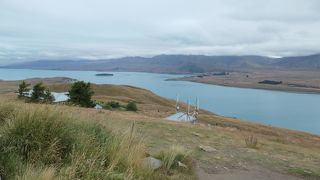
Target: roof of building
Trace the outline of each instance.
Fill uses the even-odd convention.
[[[55,92],[51,92],[52,96],[53,94],[54,100],[53,102],[64,102],[69,100],[68,92],[60,92],[62,93]],[[33,91],[31,89],[29,92],[25,93],[25,96],[30,97],[31,97]]]
[[[177,113],[172,115],[166,118],[168,120],[176,121],[189,122],[195,121],[196,119],[195,117],[190,115],[189,116],[185,113],[183,112],[179,112]]]

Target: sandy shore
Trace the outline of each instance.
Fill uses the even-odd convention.
[[[210,84],[233,87],[246,88],[259,89],[272,90],[293,92],[310,93],[320,93],[320,72],[292,71],[294,72],[284,71],[265,71],[261,72],[229,72],[225,75],[219,75],[205,74],[192,75],[180,78],[170,79],[171,80],[179,80]],[[267,80],[279,82],[282,84],[266,84],[258,83]]]

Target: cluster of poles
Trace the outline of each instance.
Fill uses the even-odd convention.
[[[200,99],[196,98],[195,105],[193,106],[193,110],[190,104],[190,100],[188,98],[187,104],[187,108],[185,112],[181,112],[183,113],[179,118],[183,117],[181,116],[186,116],[186,121],[195,121],[197,119],[199,112],[200,107],[199,104],[199,100]],[[180,113],[179,96],[179,94],[177,94],[176,101],[176,113]]]

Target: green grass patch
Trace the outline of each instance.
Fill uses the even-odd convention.
[[[289,168],[288,172],[289,170],[289,174],[290,173],[297,175],[302,176],[306,178],[313,179],[319,179],[320,177],[320,173],[318,173],[311,171],[312,170],[296,167],[292,168]]]
[[[57,178],[68,179],[151,179],[158,175],[143,166],[143,159],[146,153],[146,149],[142,140],[134,130],[134,126],[122,131],[112,131],[94,123],[81,123],[71,118],[60,114],[54,110],[43,108],[35,109],[17,106],[13,111],[9,107],[1,106],[0,112],[10,112],[10,113],[1,113],[0,117],[5,120],[0,129],[0,176],[5,179],[41,179],[41,177],[48,177],[45,179],[53,179]],[[10,116],[11,111],[15,116]]]

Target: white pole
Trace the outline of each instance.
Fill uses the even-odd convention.
[[[180,108],[179,105],[179,94],[177,94],[176,101],[176,113],[178,113]]]
[[[187,105],[187,121],[189,121],[190,109],[190,103],[188,98]]]

